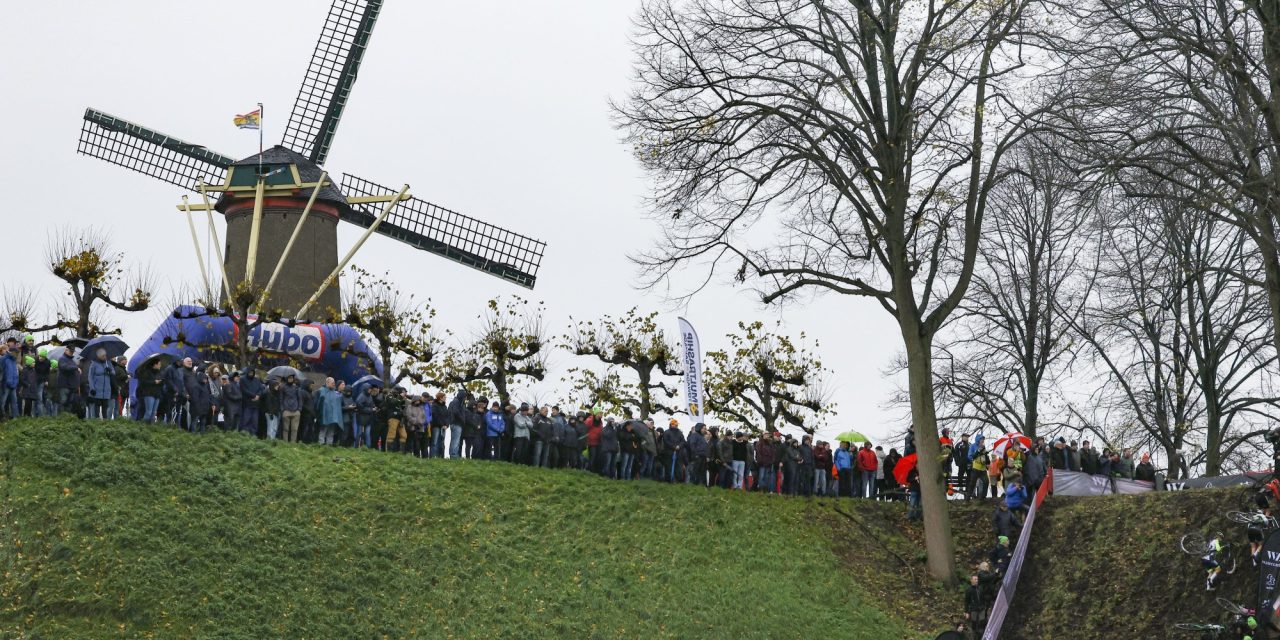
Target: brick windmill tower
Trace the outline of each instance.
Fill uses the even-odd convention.
[[[330,285],[367,237],[375,232],[496,276],[526,288],[533,288],[545,243],[426,202],[407,194],[408,185],[397,191],[348,174],[335,186],[323,167],[382,4],[381,0],[333,0],[287,125],[282,143],[240,161],[92,109],[86,110],[77,151],[201,194],[201,201],[184,205],[194,239],[191,211],[209,211],[209,228],[213,231],[212,210],[225,215],[226,243],[221,253],[224,296],[237,284],[246,281],[265,288],[259,307],[282,310],[285,316],[304,318],[309,310],[341,309],[338,290]],[[338,257],[337,224],[345,222],[367,230],[341,261]]]

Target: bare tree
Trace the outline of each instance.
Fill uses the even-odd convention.
[[[1076,142],[1081,165],[1113,172],[1130,168],[1155,180],[1126,182],[1128,186],[1152,187],[1129,193],[1157,198],[1174,193],[1205,214],[1240,228],[1259,252],[1262,278],[1235,274],[1266,290],[1271,319],[1273,347],[1280,347],[1280,335],[1274,331],[1280,319],[1280,253],[1277,249],[1277,214],[1280,210],[1280,174],[1276,170],[1280,145],[1280,8],[1265,2],[1201,2],[1194,0],[1090,0],[1062,4],[1059,11],[1076,25],[1071,38],[1057,42],[1067,84],[1075,89],[1059,105],[1065,133]]]
[[[811,290],[872,298],[897,320],[907,357],[912,416],[917,428],[928,563],[932,577],[950,584],[955,582],[954,552],[939,454],[932,374],[932,340],[963,299],[973,275],[988,192],[1003,177],[1005,151],[1026,129],[1027,115],[1014,103],[1024,51],[1021,40],[1031,26],[1031,0],[933,2],[925,0],[736,2],[732,0],[657,0],[646,4],[638,17],[636,90],[616,112],[637,157],[657,181],[652,209],[667,233],[657,252],[637,257],[651,285],[659,285],[692,264],[705,267],[709,279],[726,267],[758,290],[767,305]]]
[[[125,267],[122,254],[112,250],[109,236],[104,232],[94,229],[80,230],[64,230],[52,236],[47,246],[46,257],[51,273],[66,284],[68,300],[57,312],[57,322],[34,330],[52,330],[65,329],[74,331],[73,336],[92,337],[105,333],[119,333],[119,328],[100,326],[101,311],[104,306],[127,312],[143,311],[149,306],[155,287],[154,279],[149,270],[137,268],[131,269]]]
[[[1270,342],[1269,312],[1263,291],[1240,280],[1235,274],[1258,273],[1261,262],[1246,249],[1244,233],[1184,203],[1189,199],[1166,193],[1158,198],[1122,198],[1115,202],[1102,249],[1107,257],[1098,296],[1077,328],[1107,375],[1093,394],[1093,416],[1082,415],[1086,426],[1104,436],[1117,437],[1163,450],[1171,478],[1186,474],[1203,463],[1206,475],[1218,475],[1228,459],[1246,439],[1261,433],[1260,422],[1271,420],[1276,406],[1268,368],[1276,358]]]
[[[1045,418],[1043,397],[1057,392],[1057,374],[1072,360],[1078,347],[1070,325],[1081,314],[1095,269],[1096,252],[1091,230],[1092,198],[1075,187],[1075,177],[1043,141],[1027,138],[1016,150],[1013,174],[993,191],[987,209],[990,223],[979,246],[980,255],[969,298],[962,303],[959,320],[939,347],[937,381],[943,420],[974,431],[992,427],[1001,433],[1017,431],[1035,439]],[[1050,429],[1062,425],[1060,421],[1049,420]]]
[[[761,321],[749,324],[738,322],[739,333],[728,333],[729,349],[707,352],[707,369],[704,382],[706,408],[721,417],[735,421],[751,432],[775,432],[791,426],[812,434],[824,417],[834,414],[828,391],[824,386],[824,378],[829,372],[812,351],[786,336],[767,329]]]
[[[635,377],[635,382],[624,382],[619,378],[616,384],[596,385],[600,389],[613,390],[609,403],[637,407],[640,419],[647,419],[656,411],[671,414],[679,411],[672,402],[678,395],[678,386],[667,384],[671,378],[682,374],[678,349],[657,324],[657,311],[641,316],[635,307],[616,319],[606,315],[597,321],[575,322],[568,335],[564,339],[564,346],[575,354],[593,356],[604,364],[629,370]],[[607,373],[603,378],[580,371],[579,382],[590,383],[592,379],[601,382],[611,379]]]

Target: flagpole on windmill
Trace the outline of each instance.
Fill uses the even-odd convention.
[[[258,116],[259,124],[258,128],[259,132],[259,143],[258,174],[262,175],[262,164],[264,148],[263,140],[264,135],[262,119],[263,113],[263,103],[257,103],[258,109]]]

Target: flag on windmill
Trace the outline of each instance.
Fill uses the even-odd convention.
[[[234,121],[235,126],[242,129],[260,129],[261,125],[261,121],[262,109],[260,108],[245,114],[240,114],[235,116]]]

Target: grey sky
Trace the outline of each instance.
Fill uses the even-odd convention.
[[[821,434],[856,428],[877,439],[900,426],[883,406],[894,385],[882,373],[901,343],[895,325],[874,301],[829,296],[801,306],[762,309],[754,295],[718,281],[684,309],[672,310],[658,294],[635,291],[636,272],[625,256],[658,237],[656,223],[644,217],[641,200],[649,185],[609,121],[608,99],[624,97],[631,79],[630,20],[639,2],[631,0],[553,0],[546,2],[419,2],[386,0],[326,167],[394,186],[408,182],[416,196],[548,242],[537,289],[532,292],[375,235],[354,262],[378,274],[388,269],[407,291],[431,300],[438,312],[436,326],[466,334],[489,296],[518,293],[547,303],[551,330],[562,334],[569,319],[621,313],[633,305],[663,311],[663,326],[674,332],[677,312],[693,321],[707,350],[723,346],[722,335],[741,319],[783,319],[792,335],[804,331],[821,342],[821,355],[835,373],[832,383],[840,413]],[[257,132],[236,130],[230,119],[264,102],[267,146],[278,142],[329,3],[325,0],[292,0],[288,2],[140,0],[109,2],[44,0],[15,6],[16,19],[0,43],[0,80],[3,86],[0,174],[7,200],[6,284],[20,282],[59,295],[42,262],[46,235],[56,227],[97,225],[112,230],[115,245],[135,261],[149,261],[166,280],[163,286],[196,283],[200,276],[184,220],[174,207],[184,192],[153,179],[74,153],[83,111],[88,106],[238,158],[256,152]],[[125,339],[136,345],[155,329],[159,313],[122,315]],[[359,229],[343,224],[338,235],[342,252],[357,238]],[[561,351],[553,359],[556,380],[575,358]]]

